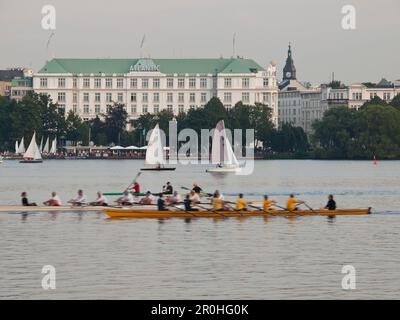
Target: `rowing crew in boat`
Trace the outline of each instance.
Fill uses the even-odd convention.
[[[212,206],[214,211],[248,211],[248,207],[259,208],[251,205],[252,203],[244,199],[244,194],[240,193],[235,203],[223,200],[219,191],[216,190],[211,201]],[[300,210],[298,208],[299,205],[304,204],[308,207],[304,201],[294,197],[294,194],[290,194],[289,198],[287,202],[286,208],[278,206],[276,200],[269,199],[268,195],[264,195],[264,200],[262,210],[268,212],[271,208],[271,206],[275,206],[282,209],[287,210],[291,212]],[[326,209],[332,211],[336,210],[337,207],[333,195],[329,195],[327,205],[322,209]],[[228,204],[235,204],[235,208],[233,208]],[[308,208],[312,210],[312,208]]]
[[[101,192],[97,192],[97,197],[95,201],[87,203],[86,199],[86,195],[84,194],[83,190],[78,190],[77,197],[70,200],[67,202],[73,206],[83,206],[87,205],[94,206],[108,206],[108,200]],[[51,194],[51,198],[42,203],[43,205],[51,207],[58,207],[62,206],[61,199],[54,190]],[[37,203],[30,203],[28,199],[27,192],[21,192],[21,200],[22,206],[37,206]]]

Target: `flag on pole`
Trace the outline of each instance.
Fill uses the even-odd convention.
[[[142,40],[141,41],[140,48],[143,48],[144,43],[146,38],[146,34],[144,34]]]
[[[233,58],[235,58],[236,52],[236,31],[233,35]]]

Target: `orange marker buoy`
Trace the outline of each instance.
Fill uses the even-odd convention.
[[[378,164],[378,162],[375,155],[374,158],[374,165],[377,166]]]

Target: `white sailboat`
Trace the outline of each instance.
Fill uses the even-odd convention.
[[[18,140],[16,140],[15,145],[15,154],[18,154],[19,152],[19,147]]]
[[[18,152],[18,154],[24,154],[26,150],[25,147],[24,142],[24,138],[23,136],[19,145]]]
[[[211,163],[217,166],[206,171],[212,173],[235,173],[241,170],[239,163],[233,151],[232,146],[228,138],[227,138],[224,121],[222,119],[217,125],[214,131],[212,143],[212,148]]]
[[[149,167],[146,167],[140,170],[145,171],[173,171],[177,168],[169,167],[164,167],[166,161],[164,157],[164,150],[159,125],[158,123],[151,133],[146,152],[146,156],[145,165]]]
[[[48,154],[49,152],[49,137],[48,137],[44,146],[42,150],[43,155],[44,154]]]
[[[52,145],[49,153],[52,154],[56,154],[57,152],[57,138],[54,138],[53,142],[52,140]]]
[[[36,133],[34,132],[33,136],[28,148],[23,157],[23,160],[19,161],[22,163],[39,163],[43,162],[39,148],[36,142]]]

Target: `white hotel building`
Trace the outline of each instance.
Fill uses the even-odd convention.
[[[107,106],[116,102],[125,104],[130,119],[134,119],[145,113],[156,113],[164,109],[168,109],[174,113],[185,112],[192,108],[202,107],[213,97],[218,97],[227,108],[234,106],[237,102],[241,101],[245,104],[261,103],[269,106],[273,111],[273,118],[276,125],[278,120],[278,88],[275,64],[271,64],[265,69],[252,60],[240,58],[222,59],[157,59],[143,58],[141,59],[54,59],[50,61],[37,73],[33,77],[33,90],[37,93],[46,93],[67,113],[72,110],[86,120],[91,119],[106,112]]]

